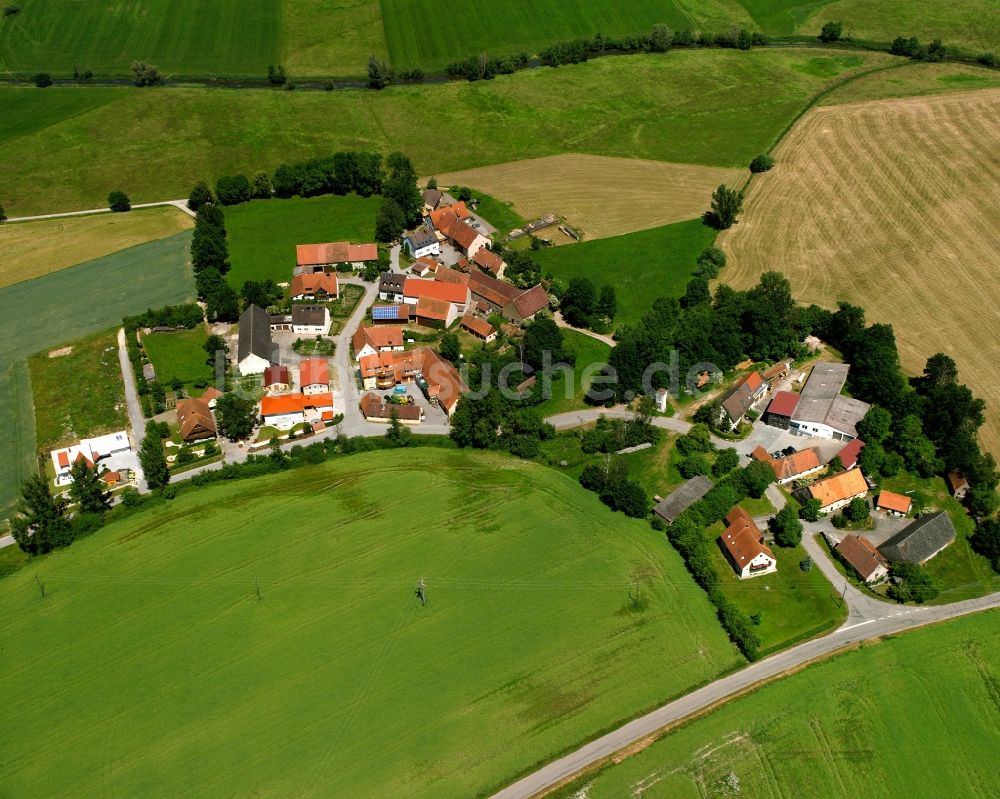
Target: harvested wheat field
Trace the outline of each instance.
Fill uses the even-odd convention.
[[[831,307],[840,299],[866,307],[869,321],[892,322],[905,368],[918,374],[927,357],[941,350],[956,359],[962,380],[989,402],[982,443],[1000,455],[1000,294],[995,277],[1000,266],[1000,89],[913,99],[887,100],[815,109],[805,116],[778,147],[776,169],[753,180],[741,222],[718,239],[730,258],[724,278],[737,286],[750,286],[764,270],[777,269],[788,275],[798,299]]]
[[[179,209],[170,206],[135,210],[127,213],[109,213],[26,222],[6,223],[0,226],[0,251],[4,254],[0,264],[0,287],[37,277],[154,240],[162,239],[193,227],[193,219]]]
[[[528,220],[550,212],[563,218],[588,239],[603,238],[661,226],[698,217],[709,207],[712,190],[722,183],[737,185],[748,174],[745,170],[655,161],[576,154],[564,154],[436,175],[440,186],[466,185],[500,199],[513,203],[514,210]]]

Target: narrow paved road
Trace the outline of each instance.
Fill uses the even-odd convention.
[[[566,412],[547,417],[545,421],[550,423],[558,430],[572,429],[587,424],[595,422],[602,416],[609,418],[626,419],[633,419],[636,415],[624,406],[620,405],[610,408],[592,408]],[[690,431],[692,424],[682,419],[675,417],[653,416],[651,422],[654,426],[677,433],[684,434]],[[721,449],[733,447],[735,442],[725,440],[712,435],[711,440],[714,446]]]
[[[126,335],[124,328],[120,328],[117,336],[119,361],[123,379],[127,409],[133,440],[133,446],[137,452],[145,433],[146,420],[144,416],[127,350]],[[137,479],[138,489],[143,492],[148,490],[140,466],[138,470]]]
[[[928,624],[994,608],[1000,608],[1000,591],[989,596],[944,606],[916,607],[895,606],[876,603],[885,611],[881,617],[860,621],[849,618],[845,624],[827,636],[811,640],[752,664],[653,711],[547,765],[495,794],[491,799],[528,799],[539,795],[599,764],[624,749],[684,719],[712,708],[760,683],[865,640],[906,631]]]
[[[615,347],[617,343],[611,336],[598,333],[588,329],[575,327],[567,322],[559,311],[556,311],[553,316],[554,320],[558,327],[575,331],[607,344],[611,347]]]
[[[7,218],[7,223],[25,222],[100,214],[113,212],[109,207],[40,215]],[[135,204],[131,206],[132,210],[147,208],[167,206],[173,206],[192,217],[197,215],[187,207],[187,200],[169,200],[147,203]]]

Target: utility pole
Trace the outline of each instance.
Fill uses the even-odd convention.
[[[40,580],[36,573],[35,579],[40,591],[42,599],[47,595],[45,593],[45,589],[44,585]]]
[[[419,600],[423,608],[426,604],[426,595],[427,587],[424,578],[421,577],[416,587],[415,592],[416,596]]]

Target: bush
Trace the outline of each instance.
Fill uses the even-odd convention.
[[[224,176],[219,178],[216,183],[216,195],[221,205],[234,205],[249,201],[254,195],[248,178],[243,174],[231,176]]]
[[[750,169],[752,173],[760,173],[768,171],[773,168],[775,162],[772,156],[765,154],[761,154],[754,157],[750,164]]]
[[[996,67],[1000,66],[1000,59],[995,53],[989,52],[985,52],[976,59],[978,63],[988,67]]]
[[[823,42],[827,43],[839,41],[842,37],[842,23],[830,21],[824,24],[818,37]]]
[[[145,62],[136,60],[132,63],[131,68],[133,75],[133,84],[140,87],[156,85],[162,83],[163,79],[156,66],[149,64]]]
[[[123,489],[120,495],[121,499],[121,504],[129,508],[137,507],[143,503],[144,499],[136,488],[130,486]]]
[[[712,475],[717,478],[721,477],[729,473],[739,465],[739,456],[734,448],[727,448],[720,452],[712,468]]]
[[[111,192],[108,196],[108,204],[112,212],[128,212],[131,208],[130,200],[127,195],[119,190]]]
[[[843,515],[849,520],[856,523],[868,518],[869,514],[869,507],[868,503],[864,498],[856,497],[844,508]]]
[[[686,479],[701,475],[708,475],[710,468],[707,459],[702,455],[697,453],[693,453],[680,461],[677,465],[678,470],[682,476]]]
[[[38,73],[34,78],[34,83],[37,88],[45,88],[50,86],[54,83],[49,73]]]
[[[812,559],[809,555],[800,561],[799,566],[800,570],[804,572],[810,572],[814,564]]]
[[[812,522],[816,522],[820,518],[821,512],[821,503],[819,499],[811,498],[799,509],[799,517],[804,520]]]
[[[9,4],[4,9],[4,16],[6,17],[13,16],[19,13],[21,10],[20,6],[13,4]]]

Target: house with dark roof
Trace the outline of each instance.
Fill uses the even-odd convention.
[[[424,216],[428,215],[439,207],[443,197],[443,192],[437,189],[426,189],[422,194],[423,210]]]
[[[404,236],[402,240],[403,246],[407,253],[414,258],[420,258],[426,256],[435,256],[440,255],[440,244],[438,238],[434,233],[423,228],[421,228]]]
[[[379,299],[385,301],[393,303],[399,303],[403,302],[404,294],[404,286],[407,278],[404,274],[387,271],[381,274],[378,292]]]
[[[292,306],[292,331],[297,334],[308,335],[326,335],[329,330],[331,322],[329,310],[325,305],[301,305],[297,304]]]
[[[654,513],[670,525],[688,508],[707,494],[714,484],[707,476],[699,475],[688,480],[664,498],[659,500],[654,508]]]
[[[734,430],[738,427],[754,404],[767,393],[767,385],[756,371],[739,380],[721,399],[722,417]]]
[[[853,534],[847,534],[835,548],[837,553],[860,577],[866,584],[873,584],[885,579],[889,570],[889,563],[867,539]]]
[[[725,517],[725,529],[720,537],[721,546],[741,580],[775,572],[777,568],[775,555],[764,542],[763,534],[752,518],[744,509],[737,506]]]
[[[237,364],[241,375],[262,374],[267,367],[271,365],[274,352],[274,347],[271,337],[271,316],[257,305],[251,305],[240,315],[237,354]]]
[[[925,563],[938,554],[956,539],[956,531],[949,515],[944,511],[922,516],[914,521],[901,531],[886,541],[878,548],[880,552],[888,561],[921,564]]]
[[[796,434],[848,442],[857,437],[856,424],[864,418],[871,405],[860,400],[845,396],[840,393],[846,382],[850,368],[849,364],[826,362],[817,362],[800,394],[789,424],[789,430]]]
[[[387,402],[380,395],[370,392],[361,397],[359,404],[361,412],[369,422],[388,423],[394,414],[402,424],[416,425],[423,421],[425,411],[417,404],[395,404]]]

